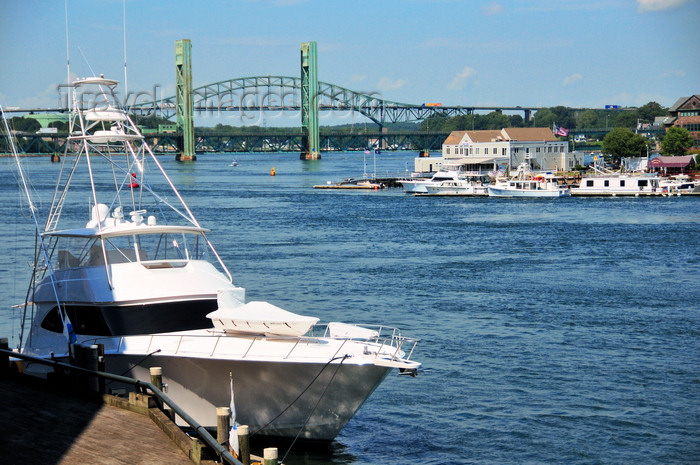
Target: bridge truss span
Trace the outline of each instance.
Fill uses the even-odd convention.
[[[254,76],[221,81],[192,89],[195,116],[220,115],[226,112],[237,112],[243,121],[261,117],[263,111],[268,115],[272,112],[285,113],[301,111],[301,98],[302,80],[296,77],[282,76]],[[446,116],[454,116],[472,114],[477,110],[487,108],[455,106],[427,106],[423,104],[409,104],[382,99],[378,92],[357,92],[344,87],[319,81],[318,86],[318,111],[338,113],[340,117],[359,113],[382,127],[389,123],[419,121],[435,115]],[[171,120],[176,116],[176,96],[151,102],[139,103],[131,106],[130,111],[146,116],[155,114]]]

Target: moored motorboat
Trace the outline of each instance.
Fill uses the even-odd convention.
[[[484,196],[488,195],[488,185],[484,181],[475,179],[464,179],[448,180],[437,182],[432,182],[425,185],[426,195],[435,195],[478,196]]]
[[[208,230],[201,226],[127,113],[122,110],[116,96],[117,82],[102,77],[77,80],[71,86],[73,105],[69,139],[45,226],[38,237],[42,246],[37,255],[24,315],[30,319],[28,334],[21,337],[20,350],[27,355],[68,360],[74,344],[104,344],[106,371],[148,380],[148,368],[161,366],[169,397],[203,426],[216,426],[216,407],[230,404],[229,379],[235,383],[237,420],[259,434],[331,441],[393,368],[414,375],[420,364],[409,359],[418,340],[404,337],[394,328],[331,324],[317,325],[318,319],[289,312],[266,302],[245,302],[245,290],[234,284],[231,274],[207,237]],[[26,361],[24,373],[45,377],[52,368]],[[102,106],[86,111],[79,105],[82,95],[98,96]],[[90,201],[87,210],[83,202],[87,192]],[[87,179],[78,179],[78,173],[87,173]],[[89,218],[82,218],[83,211],[90,211]]]
[[[567,197],[571,195],[571,191],[568,186],[558,184],[555,179],[540,174],[540,176],[534,176],[528,179],[520,179],[516,178],[510,179],[500,180],[489,185],[488,190],[490,197],[515,197],[538,198],[554,198]]]
[[[445,181],[459,181],[463,176],[459,166],[451,165],[445,165],[430,178],[421,178],[401,179],[396,182],[402,185],[404,192],[414,194],[423,194],[427,193],[427,186],[437,185]]]

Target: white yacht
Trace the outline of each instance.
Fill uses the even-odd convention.
[[[469,177],[471,178],[439,181],[430,183],[425,185],[426,195],[463,196],[488,196],[488,176],[485,180],[483,177]]]
[[[196,219],[132,121],[116,99],[116,81],[101,77],[76,80],[71,87],[73,107],[68,143],[46,224],[39,236],[42,246],[37,255],[24,315],[31,320],[28,333],[21,335],[20,349],[24,354],[68,360],[73,343],[104,344],[106,369],[114,373],[149,380],[149,367],[161,366],[168,395],[203,426],[216,426],[216,407],[230,405],[229,376],[234,380],[237,422],[248,425],[256,434],[328,441],[334,438],[392,369],[414,376],[421,364],[409,359],[418,340],[402,336],[396,328],[370,327],[334,322],[319,327],[318,318],[294,314],[265,302],[245,302],[245,290],[235,285],[231,274],[206,236],[207,231]],[[23,372],[44,377],[52,367],[24,361]],[[86,111],[81,108],[89,97],[101,105]]]
[[[560,185],[555,181],[548,179],[543,176],[536,176],[530,179],[513,179],[501,180],[488,186],[489,197],[518,197],[541,198],[554,198],[567,197],[571,195],[571,191],[568,186]]]
[[[489,185],[488,189],[490,197],[537,197],[552,198],[567,197],[572,194],[568,185],[558,183],[559,178],[550,173],[536,173],[531,171],[530,166],[527,162],[523,162],[517,168],[511,177],[501,178],[497,178],[495,182]]]
[[[396,181],[401,184],[405,193],[418,194],[423,194],[427,193],[427,186],[436,185],[445,181],[457,181],[463,178],[465,174],[461,170],[459,165],[444,165],[440,170],[435,173],[431,178],[415,178]]]

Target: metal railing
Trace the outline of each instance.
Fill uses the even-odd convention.
[[[330,336],[327,325],[321,324],[313,326],[308,336],[248,336],[250,343],[243,345],[235,352],[221,350],[219,342],[232,337],[222,333],[218,335],[209,334],[167,335],[153,335],[133,336],[114,338],[92,338],[80,342],[84,344],[95,344],[102,343],[108,352],[115,351],[120,353],[128,349],[125,343],[131,339],[143,338],[144,344],[139,344],[139,352],[150,353],[156,350],[167,353],[177,354],[190,352],[183,348],[183,341],[204,340],[215,341],[209,350],[197,351],[202,355],[210,357],[217,355],[237,355],[244,359],[248,357],[256,344],[262,344],[271,339],[278,341],[288,341],[291,346],[289,350],[281,351],[276,354],[266,353],[265,357],[273,357],[285,360],[290,358],[293,354],[297,357],[303,358],[304,354],[299,354],[298,346],[316,342],[320,339],[333,339],[341,342],[340,347],[331,349],[335,352],[329,358],[336,357],[347,342],[369,342],[379,346],[375,353],[375,358],[393,352],[392,358],[397,361],[404,345],[408,346],[403,359],[408,361],[420,339],[401,336],[400,331],[396,328],[377,325],[363,325],[359,328],[370,329],[376,328],[376,335],[367,338],[337,337]],[[165,349],[162,344],[166,339],[170,342]],[[384,353],[384,348],[392,348]]]

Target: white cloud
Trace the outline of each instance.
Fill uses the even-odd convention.
[[[363,81],[367,79],[367,75],[354,74],[349,78],[354,82],[359,82]]]
[[[565,77],[563,83],[566,86],[570,85],[582,79],[582,75],[578,73],[576,73]]]
[[[464,88],[467,84],[468,79],[475,75],[476,71],[470,67],[465,67],[462,71],[458,73],[448,85],[447,88],[451,90],[459,90]]]
[[[482,11],[485,15],[490,16],[497,15],[503,13],[504,8],[503,7],[503,6],[495,2],[494,2],[490,4],[482,7]]]
[[[385,92],[399,89],[407,84],[408,81],[404,79],[399,79],[395,80],[388,78],[384,77],[379,80],[377,85],[378,89]]]
[[[638,6],[639,11],[645,12],[646,11],[656,11],[668,9],[676,7],[681,5],[687,2],[689,0],[637,0]]]
[[[660,76],[664,77],[677,77],[681,78],[686,76],[686,73],[682,70],[669,70],[665,72]]]

